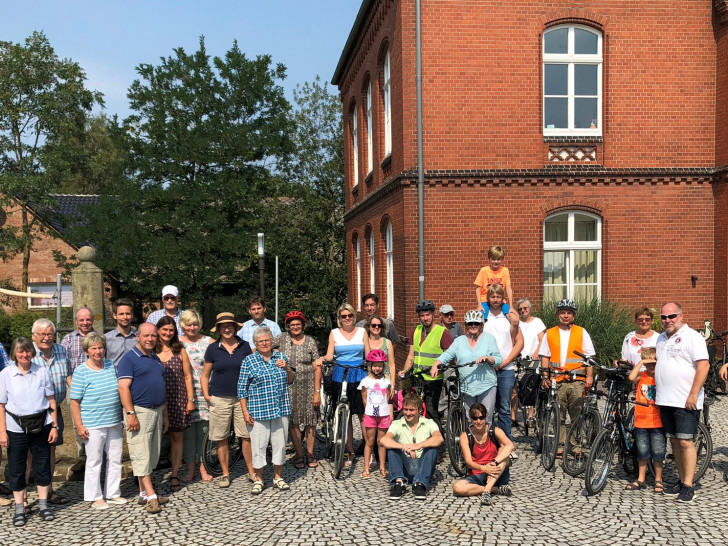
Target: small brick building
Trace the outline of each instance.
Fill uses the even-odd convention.
[[[547,298],[599,296],[638,307],[675,299],[683,304],[687,321],[699,328],[707,318],[718,328],[728,328],[728,47],[728,1],[720,0],[630,2],[609,0],[573,2],[523,0],[519,2],[428,0],[421,2],[425,228],[425,293],[438,304],[451,303],[459,316],[476,305],[474,281],[480,267],[487,264],[487,247],[497,243],[504,247],[516,298],[527,296],[537,304]],[[364,0],[333,76],[343,101],[346,169],[345,212],[349,293],[353,304],[371,290],[381,295],[381,306],[401,331],[411,332],[418,293],[416,61],[415,0]]]

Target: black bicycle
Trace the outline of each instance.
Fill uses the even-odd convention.
[[[213,441],[209,439],[209,429],[204,435],[202,445],[202,462],[205,469],[211,476],[220,476],[222,472],[217,453],[217,441]],[[229,469],[232,469],[238,462],[242,455],[242,439],[235,436],[233,423],[231,417],[230,430],[230,435],[228,439],[229,455]]]
[[[529,430],[534,428],[534,419],[535,409],[538,398],[538,391],[541,380],[538,370],[540,361],[522,357],[515,360],[516,370],[516,381],[518,396],[518,401],[519,409],[522,415],[523,430],[525,435],[529,436]]]
[[[465,462],[460,443],[460,436],[467,431],[468,418],[466,412],[463,393],[460,388],[460,379],[459,368],[476,365],[476,361],[463,364],[458,364],[454,362],[443,366],[442,371],[450,370],[454,372],[446,377],[445,381],[448,404],[445,439],[451,464],[458,475],[463,476],[467,474],[468,468]]]
[[[424,392],[426,381],[424,378],[425,374],[429,375],[429,370],[424,369],[412,369],[406,372],[399,372],[398,376],[403,381],[403,388],[401,392],[401,397],[400,404],[406,394],[413,393],[423,400],[420,413],[423,417],[427,417],[426,406],[424,402]],[[403,416],[403,407],[398,407],[395,418],[398,419]]]

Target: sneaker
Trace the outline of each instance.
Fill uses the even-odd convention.
[[[498,487],[497,491],[498,495],[502,496],[509,497],[512,495],[512,491],[510,485],[502,485]]]
[[[220,479],[218,483],[219,487],[222,488],[228,488],[230,485],[230,480],[229,476],[227,476],[223,475]]]
[[[511,460],[515,461],[516,460],[520,457],[519,456],[517,452],[513,451],[510,455]]]
[[[96,501],[98,502],[92,502],[91,505],[92,508],[98,510],[104,510],[109,508],[109,505],[105,502],[101,501],[101,502]]]
[[[676,484],[671,487],[665,488],[664,493],[664,494],[673,495],[678,495],[681,491],[683,487],[683,485],[679,480]]]
[[[493,500],[490,492],[484,491],[480,496],[480,504],[484,506],[489,506],[493,505]]]
[[[160,512],[161,512],[161,507],[158,499],[154,498],[147,501],[146,507],[146,511],[151,514],[156,514]]]
[[[160,505],[164,505],[168,503],[170,499],[168,497],[158,496],[157,499]]]
[[[122,505],[127,504],[127,499],[123,497],[119,496],[120,497],[110,498],[106,499],[106,503],[112,505]]]
[[[420,483],[415,483],[412,488],[415,499],[422,500],[426,499],[427,492],[427,488],[424,484]]]
[[[676,498],[676,501],[683,502],[687,503],[692,502],[695,497],[694,489],[693,487],[683,486],[681,490]]]
[[[403,482],[398,481],[391,485],[390,490],[390,499],[399,500],[403,495],[405,491],[405,487]]]

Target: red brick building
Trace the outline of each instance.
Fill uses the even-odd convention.
[[[727,0],[629,2],[608,0],[575,2],[520,2],[423,0],[421,4],[425,225],[425,294],[437,304],[451,303],[459,315],[476,306],[474,280],[480,267],[487,264],[487,247],[497,243],[504,247],[516,298],[527,296],[537,303],[547,298],[599,295],[635,306],[656,305],[674,297],[684,305],[686,319],[698,328],[708,318],[720,329],[728,327],[728,12]],[[339,87],[344,109],[349,294],[352,303],[371,290],[381,295],[381,306],[401,331],[411,329],[418,292],[416,73],[415,0],[364,0],[331,82]]]

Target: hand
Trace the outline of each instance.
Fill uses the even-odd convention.
[[[720,369],[719,374],[722,380],[724,381],[728,381],[728,364],[724,364]]]
[[[491,357],[489,356],[484,356],[477,359],[476,360],[476,364],[487,363],[493,363],[491,362],[490,361]]]
[[[697,407],[698,395],[690,394],[687,399],[685,405],[685,409],[689,410],[693,410],[697,409]]]
[[[244,419],[247,425],[254,426],[254,422],[255,422],[251,415],[246,411],[245,413],[244,411]]]
[[[585,389],[588,390],[592,387],[593,383],[593,379],[591,378],[586,378],[585,385]]]
[[[547,378],[543,378],[542,380],[542,384],[543,388],[548,389],[550,389],[551,385],[551,381]]]
[[[499,477],[503,471],[501,467],[491,462],[484,466],[484,472],[490,476],[495,477]]]
[[[404,371],[400,371],[398,374],[398,375],[400,379],[404,379],[406,375],[406,372]]]
[[[0,433],[0,446],[4,447],[8,447],[9,443],[9,441],[7,433],[6,432],[4,433]]]
[[[166,434],[169,428],[169,420],[167,416],[164,416],[163,419],[163,429],[162,434]]]
[[[77,427],[77,432],[78,434],[83,440],[88,441],[89,437],[89,430],[85,427],[83,426],[79,426],[81,427]]]
[[[520,321],[519,317],[515,310],[511,309],[507,314],[506,316],[512,326],[518,326]]]
[[[321,405],[321,397],[320,393],[316,392],[314,392],[313,401],[313,407],[318,409]]]
[[[195,411],[196,407],[194,401],[188,400],[186,407],[186,412],[189,413]]]
[[[405,455],[411,457],[409,458],[415,459],[416,457],[416,450],[413,445],[409,444],[407,445],[403,445],[402,450]]]
[[[278,359],[275,364],[276,364],[277,367],[282,368],[286,368],[287,366],[287,362],[283,359]]]
[[[211,396],[208,395],[206,396],[203,395],[203,397],[207,403],[209,405],[211,402]]]
[[[50,433],[49,431],[48,444],[52,444],[56,442],[58,438],[58,429],[56,428],[51,428]]]
[[[128,431],[133,432],[138,431],[140,428],[139,420],[135,414],[127,415],[126,423],[126,427]]]
[[[437,365],[433,365],[429,373],[431,377],[436,378],[438,375],[438,367]]]

